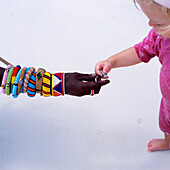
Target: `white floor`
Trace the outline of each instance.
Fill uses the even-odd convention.
[[[150,153],[146,151],[147,142],[153,138],[159,138],[163,136],[159,129],[158,122],[159,105],[161,97],[159,86],[159,74],[160,64],[156,57],[148,64],[142,64],[132,67],[115,69],[109,74],[111,83],[101,89],[101,93],[93,97],[87,96],[81,98],[69,96],[54,98],[56,97],[45,98],[37,95],[35,98],[30,98],[25,95],[21,95],[16,99],[3,95],[0,91],[0,170],[169,170],[170,165],[169,160],[170,151]],[[147,25],[147,18],[139,11],[135,7],[131,0],[122,0],[118,1],[108,0],[103,1],[99,0],[30,0],[0,0],[0,55],[4,57],[15,65],[41,67],[45,68],[50,72],[72,72],[76,71],[84,73],[93,73],[95,62],[105,59],[111,55],[131,46],[140,41],[146,36],[150,28]]]

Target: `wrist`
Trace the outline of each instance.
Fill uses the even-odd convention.
[[[114,57],[112,56],[110,57],[106,60],[108,63],[111,69],[114,68],[115,68],[116,62]]]
[[[68,86],[67,81],[69,76],[68,73],[65,73],[64,82],[65,90],[65,94],[69,94],[67,92],[68,87],[67,84]]]
[[[5,69],[5,68],[0,67],[0,87],[1,85],[3,76]]]

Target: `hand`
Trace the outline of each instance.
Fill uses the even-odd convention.
[[[91,90],[94,89],[94,93],[97,94],[99,93],[101,86],[108,84],[111,81],[107,80],[103,80],[102,82],[100,78],[98,78],[97,82],[95,82],[95,78],[98,76],[95,74],[83,74],[75,72],[76,73],[65,73],[65,94],[67,94],[75,96],[80,96],[89,95],[91,94]]]
[[[100,72],[101,69],[104,73],[106,73],[110,72],[110,71],[112,68],[112,64],[110,60],[105,60],[103,61],[98,62],[95,66],[95,73],[101,76],[102,76]]]

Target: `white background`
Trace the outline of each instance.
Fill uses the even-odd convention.
[[[111,82],[110,84],[102,88],[100,94],[93,97],[87,96],[81,98],[71,96],[43,98],[38,95],[34,98],[29,98],[26,94],[20,95],[17,99],[13,99],[12,96],[5,96],[0,91],[0,170],[120,170],[168,170],[170,165],[169,162],[169,151],[151,153],[147,152],[147,143],[153,138],[159,138],[164,136],[159,129],[158,123],[159,105],[161,98],[159,87],[159,76],[160,64],[156,56],[149,64],[141,64],[127,68],[119,68],[111,71],[109,75]],[[0,55],[15,65],[20,64],[22,67],[27,66],[42,67],[51,72],[70,72],[93,73],[95,64],[99,61],[107,58],[112,55],[141,41],[148,33],[150,29],[147,23],[147,19],[141,11],[137,10],[131,0],[92,0],[0,0]]]

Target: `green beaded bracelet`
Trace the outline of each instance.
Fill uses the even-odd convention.
[[[6,95],[10,95],[11,93],[11,81],[13,72],[15,67],[13,66],[9,71],[6,82],[6,86],[5,89]]]

